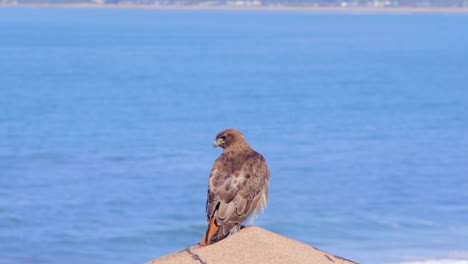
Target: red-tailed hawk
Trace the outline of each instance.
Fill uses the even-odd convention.
[[[207,205],[206,203],[207,219],[209,224],[205,235],[199,246],[205,246],[216,242],[227,237],[240,229],[242,223],[249,217],[255,217],[258,212],[266,206],[268,198],[268,188],[270,177],[270,173],[265,158],[259,153],[252,149],[241,132],[233,128],[222,131],[218,134],[214,143],[214,147],[221,146],[224,150],[214,164],[209,179]]]

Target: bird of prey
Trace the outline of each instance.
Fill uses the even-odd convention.
[[[206,246],[223,239],[239,230],[242,224],[248,217],[255,218],[258,212],[264,209],[267,203],[268,197],[268,188],[270,177],[270,172],[265,159],[261,154],[252,149],[242,133],[236,129],[230,128],[219,133],[216,137],[213,147],[219,147],[223,148],[223,152],[214,163],[209,179],[208,190],[208,196],[206,206],[208,225],[206,233],[199,246]]]

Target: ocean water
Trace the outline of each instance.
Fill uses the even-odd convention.
[[[222,129],[234,127],[243,131],[252,146],[266,157],[272,173],[269,206],[254,224],[363,264],[410,263],[468,263],[468,16],[453,14],[332,14],[289,12],[265,12],[56,9],[0,8],[0,263],[50,264],[63,263],[92,264],[117,263],[141,263],[200,242],[206,228],[205,211],[207,180],[211,167],[221,150],[210,148],[215,136]]]

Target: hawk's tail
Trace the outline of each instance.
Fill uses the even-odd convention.
[[[219,229],[219,227],[216,223],[214,216],[210,221],[205,235],[199,245],[202,246],[206,246],[211,244],[211,241],[213,237]]]

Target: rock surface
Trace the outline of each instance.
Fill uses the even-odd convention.
[[[309,245],[280,235],[258,227],[251,226],[243,229],[231,236],[223,240],[209,246],[200,248],[197,244],[183,250],[146,262],[145,264],[212,264],[244,264],[248,263],[265,264],[281,264],[302,263],[325,264],[333,263],[338,264],[342,263],[347,264],[355,263],[345,259],[317,249]]]

